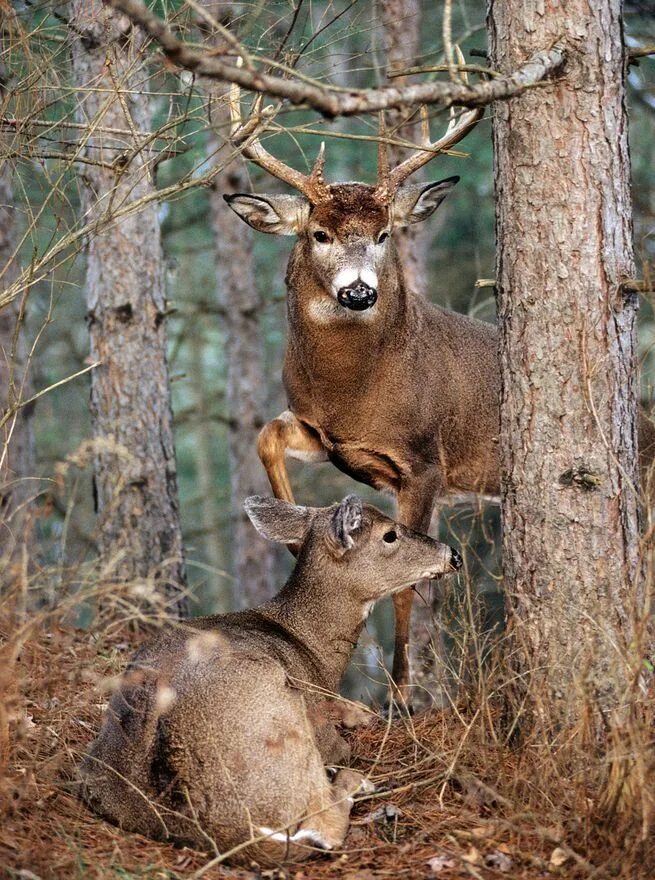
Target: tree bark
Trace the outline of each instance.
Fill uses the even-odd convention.
[[[34,405],[27,405],[15,411],[0,429],[0,565],[10,563],[16,545],[25,540],[25,529],[28,522],[29,498],[36,493],[27,478],[35,477],[35,458],[33,428]],[[28,368],[28,352],[24,329],[24,303],[16,300],[0,311],[0,418],[30,396],[32,391]],[[18,257],[14,256],[19,239],[17,225],[18,213],[16,209],[12,180],[15,169],[11,162],[0,156],[0,290],[4,290],[15,281],[19,274]],[[4,64],[0,64],[0,99],[3,105],[6,99]],[[4,136],[0,142],[3,152],[10,149],[9,136]],[[12,27],[9,19],[4,26]],[[7,47],[2,39],[3,49]]]
[[[141,211],[88,240],[86,286],[91,357],[102,364],[91,372],[91,410],[95,447],[94,477],[99,519],[99,549],[120,581],[155,577],[157,595],[164,597],[172,612],[180,614],[187,610],[184,595],[185,573],[179,516],[167,355],[165,290],[157,203],[151,202]],[[99,0],[71,0],[71,14],[74,25],[73,72],[78,92],[78,119],[90,126],[86,148],[93,158],[114,165],[113,169],[88,164],[79,175],[85,219],[101,221],[117,208],[151,193],[153,185],[150,148],[141,134],[150,130],[149,97],[143,90],[144,72],[138,57],[144,39]],[[93,124],[101,121],[104,128],[129,128],[135,133],[129,138],[94,133]]]
[[[622,294],[621,281],[634,275],[627,124],[624,96],[624,59],[620,0],[574,1],[544,10],[520,0],[492,0],[489,7],[490,63],[495,70],[509,71],[535,48],[565,37],[567,58],[564,75],[552,84],[494,106],[493,123],[497,209],[497,286],[502,386],[500,441],[503,479],[502,496],[505,593],[511,598],[512,629],[522,674],[528,675],[534,717],[549,725],[583,721],[586,711],[616,707],[628,698],[634,677],[635,622],[647,613],[639,574],[637,438],[636,296]],[[548,711],[539,714],[540,694]]]
[[[384,49],[387,71],[401,70],[416,65],[420,43],[421,5],[419,0],[380,0],[379,8],[384,40]],[[426,294],[427,254],[429,231],[427,224],[414,224],[394,232],[395,242],[403,268],[405,282],[412,292],[422,295]],[[392,110],[387,113],[389,133],[406,140],[416,142],[419,131],[418,113],[415,107],[410,109]],[[401,147],[389,146],[389,156],[392,167],[406,158],[408,151]],[[410,81],[410,77],[394,77],[391,82],[398,86],[406,86]]]
[[[250,191],[251,187],[244,159],[238,158],[215,178],[210,191],[210,201],[215,243],[218,298],[224,310],[223,325],[227,371],[226,401],[229,424],[230,501],[232,526],[232,572],[235,578],[235,607],[251,607],[264,601],[272,596],[273,546],[258,535],[246,515],[243,505],[245,497],[256,494],[270,494],[270,487],[257,453],[257,437],[264,424],[267,387],[264,359],[265,343],[262,322],[264,302],[255,278],[252,231],[238,222],[223,199],[224,194]],[[222,99],[225,89],[214,87],[212,106],[212,127],[208,143],[209,156],[215,155],[222,144],[217,132],[228,133],[229,119],[227,106]],[[205,5],[220,22],[220,16],[233,11],[233,6],[211,0]]]
[[[443,630],[440,617],[439,591],[427,584],[422,584],[412,607],[410,646],[410,658],[414,688],[412,697],[414,708],[421,709],[431,705],[442,706],[447,703],[447,661]],[[387,71],[397,71],[416,65],[420,42],[421,4],[416,0],[380,0],[379,9],[383,35],[384,58]],[[427,288],[427,249],[430,230],[429,224],[415,224],[394,232],[394,238],[403,269],[403,275],[408,288],[414,294],[425,296]],[[385,113],[388,135],[416,142],[419,137],[420,124],[416,107],[389,110]],[[409,151],[394,145],[388,148],[391,168],[405,159]],[[410,77],[394,77],[391,82],[401,88],[411,82]]]

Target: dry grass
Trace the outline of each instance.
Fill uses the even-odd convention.
[[[604,771],[602,758],[590,752],[573,759],[561,743],[545,749],[530,741],[515,749],[499,738],[500,725],[489,705],[479,706],[473,699],[449,712],[425,714],[390,724],[383,719],[351,735],[355,766],[371,774],[379,791],[356,805],[345,852],[262,876],[298,878],[473,877],[598,877],[649,878],[655,875],[655,848],[644,828],[643,810],[623,809],[623,820],[604,821],[600,803]],[[202,875],[208,856],[123,832],[91,815],[76,795],[75,767],[98,728],[106,695],[105,684],[120,672],[141,636],[106,613],[100,635],[67,624],[71,605],[64,600],[58,608],[26,615],[21,602],[5,600],[0,613],[1,658],[0,742],[3,774],[0,784],[0,876],[24,878],[132,878],[257,877],[263,874],[214,866]],[[640,756],[647,776],[641,783],[655,785],[651,752]]]

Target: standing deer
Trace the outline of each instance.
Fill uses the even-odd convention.
[[[331,508],[300,508],[275,499],[250,497],[245,507],[256,528],[268,539],[301,547],[294,572],[276,598],[252,610],[197,619],[166,628],[138,652],[111,701],[100,733],[81,766],[84,797],[98,813],[128,830],[232,854],[231,861],[275,865],[284,860],[301,860],[317,849],[339,848],[347,831],[353,795],[366,784],[360,773],[340,768],[331,785],[324,765],[348,763],[350,750],[334,722],[350,728],[367,722],[369,715],[357,706],[325,698],[337,691],[367,615],[378,598],[405,588],[413,581],[460,568],[461,560],[455,550],[397,524],[353,495]]]
[[[407,184],[410,174],[465,137],[483,112],[475,110],[453,115],[443,138],[432,143],[424,112],[421,148],[392,170],[381,140],[377,184],[349,183],[325,184],[323,147],[310,174],[304,176],[270,155],[253,134],[253,118],[241,126],[238,90],[232,93],[233,143],[244,143],[244,155],[303,195],[267,195],[239,194],[225,197],[231,208],[252,227],[262,232],[298,236],[289,261],[286,278],[289,335],[283,373],[289,408],[262,429],[257,447],[275,496],[293,502],[284,456],[315,462],[328,460],[355,479],[397,496],[398,518],[412,529],[427,532],[436,499],[453,492],[500,494],[500,473],[498,447],[500,380],[497,331],[494,326],[436,306],[408,291],[392,237],[394,230],[429,218],[460,179],[455,176],[430,184]],[[400,697],[409,702],[410,672],[408,654],[409,630],[413,591],[395,594],[395,646],[392,676]],[[642,453],[655,442],[652,424],[642,417],[640,435]]]

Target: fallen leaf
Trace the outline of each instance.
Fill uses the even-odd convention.
[[[446,853],[442,853],[428,860],[427,864],[431,871],[436,874],[441,873],[443,870],[457,867],[457,862],[452,856]]]
[[[462,860],[469,864],[476,866],[481,866],[483,863],[483,859],[480,853],[475,846],[471,846],[467,854],[462,856]]]
[[[496,850],[484,856],[484,866],[490,868],[494,868],[502,872],[508,872],[512,866],[512,860],[503,852],[499,850]]]
[[[550,857],[549,864],[554,867],[559,867],[565,864],[569,860],[569,856],[564,849],[558,847],[553,850]]]
[[[388,803],[381,806],[375,810],[370,812],[359,821],[362,823],[368,823],[378,821],[388,822],[396,819],[402,815],[402,811],[398,807],[391,803]]]

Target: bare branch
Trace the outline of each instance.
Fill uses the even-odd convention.
[[[296,105],[306,105],[327,117],[348,116],[420,104],[438,104],[448,107],[455,105],[478,107],[513,97],[542,81],[561,68],[565,60],[564,40],[557,41],[551,48],[537,52],[514,72],[487,82],[468,84],[461,82],[433,82],[355,90],[348,93],[334,93],[328,84],[321,88],[307,83],[250,70],[226,63],[208,53],[191,48],[177,38],[165,23],[150,11],[141,0],[108,0],[109,5],[125,14],[159,43],[167,57],[173,62],[199,75],[236,84],[244,88],[274,97],[285,99]]]
[[[655,55],[655,43],[650,45],[629,47],[627,50],[627,54],[630,59],[633,59]]]

